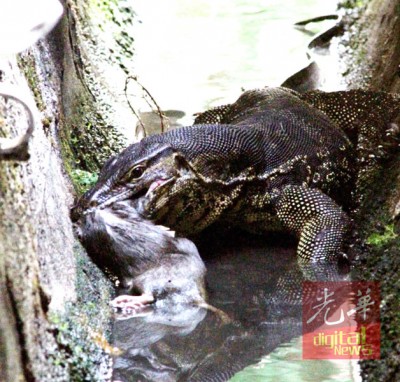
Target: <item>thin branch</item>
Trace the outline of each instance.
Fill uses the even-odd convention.
[[[129,99],[127,92],[128,83],[131,77],[127,77],[125,82],[124,93],[129,106],[134,115],[136,116],[141,127],[145,138],[147,136],[147,132],[145,127],[139,115],[135,110],[132,105]],[[135,134],[137,135],[137,128],[136,126]]]
[[[157,110],[157,113],[160,119],[160,122],[161,132],[164,133],[166,129],[166,124],[165,126],[164,121],[167,117],[163,114],[161,109],[151,94],[138,80],[136,76],[128,76],[126,80],[125,89],[125,95],[126,93],[127,85],[129,81],[130,80],[134,80],[140,87],[145,94],[149,97],[153,104],[153,105],[150,104],[144,96],[144,98],[150,107],[153,109],[153,106],[155,106]],[[144,127],[142,123],[142,127],[144,130]],[[131,109],[133,109],[132,106]],[[136,112],[135,115],[137,115]]]

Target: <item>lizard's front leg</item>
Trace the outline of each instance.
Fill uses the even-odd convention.
[[[277,216],[288,229],[295,232],[299,238],[299,242],[297,253],[301,262],[307,262],[330,261],[338,260],[344,245],[344,238],[349,229],[349,218],[333,200],[319,190],[297,185],[289,185],[284,188],[277,198],[275,205]]]

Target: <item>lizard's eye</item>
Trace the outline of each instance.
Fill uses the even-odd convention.
[[[142,165],[139,165],[129,170],[123,178],[123,182],[124,181],[128,182],[132,180],[136,180],[140,178],[143,174],[146,168],[146,167]]]
[[[134,179],[140,178],[143,174],[145,170],[145,167],[143,166],[138,166],[134,168],[133,168],[130,173],[130,177]]]

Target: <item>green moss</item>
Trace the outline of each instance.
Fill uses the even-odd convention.
[[[398,277],[400,270],[400,239],[398,235],[397,237],[379,245],[370,247],[370,251],[364,259],[362,266],[357,271],[359,278],[365,280],[375,280],[380,282],[380,292],[381,296],[380,313],[381,335],[380,341],[381,351],[381,360],[362,361],[361,365],[363,380],[368,381],[398,381],[400,376],[399,369],[398,353],[400,333],[400,280]]]
[[[115,7],[119,6],[118,5],[118,1],[116,0],[91,0],[90,3],[91,7],[97,9],[102,14],[110,20],[112,19],[112,16],[114,12]]]
[[[132,70],[131,64],[134,53],[133,42],[134,44],[134,37],[130,27],[133,23],[136,15],[129,3],[123,1],[111,0],[91,0],[89,4],[89,8],[92,20],[95,20],[98,28],[103,32],[112,33],[115,44],[110,49],[111,54],[110,59],[120,67],[126,74],[130,74],[129,66]]]
[[[41,111],[45,111],[45,104],[41,95],[40,90],[38,86],[39,80],[36,70],[34,57],[29,53],[21,54],[17,56],[18,65],[20,69],[24,75],[33,94],[37,108]]]
[[[44,117],[41,122],[42,122],[42,124],[43,128],[48,129],[50,126],[53,119],[51,118],[53,117]]]
[[[62,155],[65,168],[70,177],[76,191],[79,195],[86,190],[93,182],[102,165],[108,158],[121,150],[124,146],[123,139],[112,126],[107,126],[104,120],[99,113],[95,112],[96,106],[86,94],[83,89],[81,93],[75,96],[74,101],[65,117],[62,121],[62,129],[60,129],[60,138]]]
[[[74,107],[71,110],[68,120],[62,120],[60,132],[61,149],[66,171],[71,176],[76,192],[80,194],[86,190],[87,182],[72,171],[81,170],[96,173],[101,168],[101,164],[111,155],[116,152],[109,147],[113,146],[117,152],[122,148],[122,138],[110,127],[106,127],[104,122],[100,115],[92,111],[97,109],[85,90],[82,90],[81,94],[76,94]],[[36,71],[34,57],[29,53],[18,55],[18,65],[26,78],[29,86],[34,95],[35,102],[40,111],[45,111],[45,105],[38,86],[39,80]],[[41,121],[45,129],[49,127],[52,121],[52,117],[46,117]],[[68,125],[62,123],[67,121]]]
[[[49,319],[55,333],[55,337],[59,348],[50,356],[54,365],[65,368],[71,381],[89,381],[100,380],[97,371],[107,356],[106,351],[95,340],[92,334],[93,330],[86,322],[89,318],[72,305],[67,308],[67,312],[64,316],[52,314]]]
[[[381,246],[385,245],[390,241],[394,239],[398,236],[394,231],[394,224],[391,224],[386,226],[384,232],[382,233],[372,233],[367,239],[367,244],[377,246]]]
[[[108,364],[110,355],[114,350],[107,341],[110,335],[109,321],[111,312],[108,303],[112,296],[112,286],[102,273],[89,259],[80,245],[76,244],[74,251],[77,263],[76,289],[78,294],[75,302],[67,305],[63,313],[53,312],[49,314],[49,320],[54,330],[58,348],[50,355],[53,363],[66,369],[71,381],[97,381],[102,380],[99,375],[99,368]],[[106,328],[100,333],[98,328]]]
[[[92,68],[90,59],[82,61],[79,65],[67,64],[64,73],[64,83],[65,87],[63,100],[64,114],[61,119],[59,131],[63,160],[67,172],[71,179],[75,189],[78,194],[82,193],[88,186],[89,180],[84,178],[82,171],[96,175],[109,157],[121,151],[126,145],[126,138],[115,127],[110,124],[109,114],[116,111],[110,106],[113,102],[107,100],[110,96],[101,79]],[[78,58],[83,46],[89,46],[88,55],[98,55],[100,61],[113,66],[127,68],[132,62],[133,38],[127,31],[127,24],[132,25],[134,14],[132,8],[127,2],[115,0],[91,0],[82,4],[74,10],[74,16],[82,24],[72,42],[72,50],[76,49]],[[101,48],[97,51],[96,35],[102,36],[102,31],[106,34],[106,46],[111,54],[105,54]]]
[[[84,170],[75,169],[70,172],[71,179],[79,195],[85,192],[90,188],[96,183],[98,179],[98,175],[96,173],[92,173]]]
[[[394,157],[389,161],[384,163],[382,167],[376,174],[375,178],[366,194],[365,202],[358,220],[361,235],[370,245],[359,253],[359,260],[353,270],[353,278],[360,280],[375,280],[380,282],[381,306],[381,360],[361,361],[362,378],[366,381],[390,381],[399,380],[400,376],[398,353],[400,346],[400,280],[398,276],[400,269],[400,236],[395,233],[388,202],[394,198],[394,190],[398,189],[399,181],[400,157]]]
[[[370,0],[344,0],[339,3],[339,8],[351,9],[360,8],[366,5]]]

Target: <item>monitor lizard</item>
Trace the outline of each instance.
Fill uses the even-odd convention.
[[[349,217],[341,206],[343,200],[349,199],[358,182],[361,162],[393,141],[398,128],[394,122],[399,113],[399,95],[380,92],[357,90],[326,93],[318,91],[299,93],[290,89],[269,87],[244,92],[236,102],[209,110],[199,115],[193,125],[144,138],[110,159],[103,167],[96,185],[82,196],[71,212],[74,222],[95,209],[101,209],[123,200],[132,200],[141,216],[172,228],[180,235],[194,235],[216,222],[227,225],[237,225],[254,230],[285,229],[297,235],[299,242],[297,250],[299,262],[335,261],[344,252],[345,238],[351,226]]]

